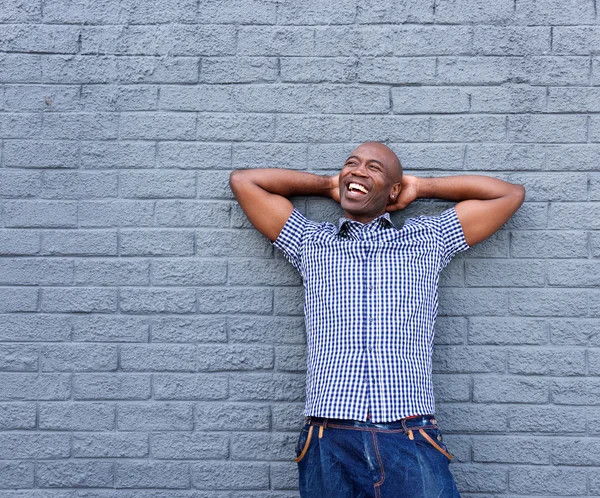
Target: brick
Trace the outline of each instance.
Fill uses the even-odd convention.
[[[297,435],[303,426],[305,418],[302,415],[304,404],[302,403],[295,403],[287,402],[283,404],[276,404],[272,405],[273,423],[273,429],[284,431],[294,431]]]
[[[116,75],[118,82],[123,83],[194,83],[198,81],[199,61],[196,57],[134,56],[120,57],[106,56],[104,57],[113,62],[116,67],[112,70]]]
[[[88,260],[83,259],[75,261],[75,285],[106,285],[111,286],[134,285],[149,285],[150,261],[129,261],[121,259],[103,260]]]
[[[476,54],[489,55],[513,55],[546,54],[550,52],[551,30],[548,26],[533,27],[497,26],[475,26],[473,30],[473,49]]]
[[[484,372],[504,372],[505,368],[506,354],[504,350],[500,350],[476,347],[445,347],[439,346],[434,349],[432,362],[433,364],[433,371],[437,373],[461,373]]]
[[[550,323],[550,335],[552,344],[561,345],[566,345],[589,346],[595,347],[600,346],[600,322],[593,319],[578,318],[570,320],[566,319],[562,320],[552,320]]]
[[[584,232],[579,232],[562,230],[560,231],[516,231],[511,234],[510,246],[511,256],[514,258],[587,258],[588,254],[587,245],[587,234]]]
[[[509,82],[513,80],[515,71],[514,67],[516,63],[511,58],[498,56],[476,57],[445,56],[437,58],[437,83],[454,85],[458,84],[473,85],[480,85],[499,84]]]
[[[278,24],[286,25],[341,24],[353,24],[356,12],[355,2],[352,0],[341,0],[333,4],[322,3],[317,0],[309,0],[300,6],[292,2],[284,2],[278,7],[277,14],[277,20]]]
[[[531,316],[578,316],[587,312],[587,297],[584,291],[557,289],[538,289],[536,290],[527,290],[513,291],[509,297],[509,307],[510,313],[514,315]]]
[[[276,80],[278,75],[277,59],[273,57],[207,57],[202,59],[201,66],[200,81],[208,83],[243,83],[266,82],[272,82]]]
[[[42,201],[14,200],[14,201],[4,201],[4,223],[6,227],[75,227],[77,224],[77,203],[70,201]]]
[[[301,285],[301,279],[297,271],[288,262],[283,260],[267,259],[254,260],[246,259],[237,259],[229,262],[228,267],[229,285],[261,285],[276,286],[297,285]]]
[[[156,86],[144,85],[119,86],[115,89],[109,85],[90,85],[88,86],[83,86],[81,92],[81,107],[89,111],[111,111],[115,112],[124,111],[157,111],[158,89]]]
[[[161,261],[152,261],[152,283],[157,286],[199,286],[225,284],[227,279],[227,264],[225,261],[211,260],[203,260],[161,259]]]
[[[230,399],[235,400],[253,401],[257,400],[270,401],[300,401],[304,400],[305,388],[305,376],[302,374],[255,374],[255,375],[240,377],[231,377],[230,382]]]
[[[280,72],[282,81],[287,82],[310,83],[348,83],[356,81],[357,73],[356,69],[357,63],[355,57],[280,57],[280,63],[281,67]]]
[[[115,407],[107,403],[39,403],[39,428],[46,430],[81,431],[103,431],[114,430],[115,426]]]
[[[313,29],[302,27],[279,26],[275,27],[267,26],[241,26],[238,32],[238,54],[244,56],[295,56],[312,55],[314,45],[313,36]]]
[[[294,490],[297,488],[299,475],[298,466],[293,462],[274,463],[270,465],[270,480],[274,489],[283,489]]]
[[[271,289],[251,288],[212,288],[210,289],[198,289],[198,311],[201,313],[245,313],[264,314],[271,313],[273,306],[273,297]]]
[[[548,327],[544,320],[523,318],[505,318],[499,319],[495,318],[475,317],[469,318],[469,327],[468,340],[469,344],[496,345],[541,345],[548,343]]]
[[[271,115],[263,114],[201,114],[198,115],[196,139],[204,141],[268,141],[273,139],[275,135],[274,117]]]
[[[205,317],[157,317],[152,320],[152,342],[167,342],[171,343],[186,342],[225,342],[227,338],[225,318]]]
[[[74,399],[81,400],[146,400],[150,398],[151,392],[151,381],[149,375],[135,375],[119,373],[117,374],[80,374],[74,375],[73,379]]]
[[[175,460],[186,459],[200,460],[213,459],[218,460],[227,458],[229,453],[229,436],[225,434],[201,433],[183,434],[173,433],[153,434],[151,445],[153,457],[157,459],[168,459]],[[238,433],[235,440],[239,440],[240,435]]]
[[[143,462],[130,462],[124,461],[116,463],[115,485],[121,488],[188,488],[190,480],[189,469],[187,463],[175,463],[155,461]]]
[[[436,418],[444,429],[444,432],[453,433],[461,433],[484,432],[488,433],[503,432],[508,428],[507,419],[507,410],[503,407],[489,406],[483,405],[477,406],[461,403],[440,403],[436,409]]]
[[[549,388],[547,379],[543,379],[523,377],[490,377],[474,378],[473,399],[476,403],[547,403],[549,399]]]
[[[576,379],[559,379],[555,380],[551,389],[551,394],[553,403],[559,405],[596,405],[600,404],[600,380],[589,378],[578,378]]]
[[[452,470],[457,486],[461,491],[474,492],[503,492],[506,488],[507,479],[506,474],[507,470],[504,468],[494,468],[490,466],[478,465],[465,465],[455,466]]]
[[[73,319],[73,340],[80,342],[147,342],[148,338],[148,319],[145,317],[121,316],[100,316],[92,315],[90,316],[75,316]]]
[[[113,312],[117,310],[117,293],[116,289],[90,288],[60,288],[46,288],[42,290],[41,305],[41,310],[45,312]]]
[[[588,57],[572,57],[564,56],[560,57],[552,56],[534,56],[516,60],[514,72],[516,79],[520,82],[527,82],[533,85],[588,85],[590,78],[590,62]]]
[[[66,0],[50,0],[44,4],[43,18],[44,22],[51,23],[72,23],[76,24],[85,22],[92,23],[117,23],[119,20],[119,10],[108,8],[110,2],[105,0],[98,2],[91,0],[82,0],[73,5]]]
[[[6,313],[28,311],[37,311],[39,298],[38,297],[39,292],[37,288],[33,287],[26,288],[4,287],[0,287],[0,313]]]
[[[36,426],[36,403],[17,402],[15,403],[0,403],[0,429],[4,430],[15,429],[34,429]]]
[[[195,371],[197,363],[196,359],[197,351],[196,346],[192,345],[163,345],[159,344],[137,345],[129,344],[120,346],[120,368],[124,371],[152,371],[156,370],[165,372],[170,371]]]
[[[576,203],[562,202],[551,204],[549,208],[548,221],[548,228],[565,230],[572,229],[600,229],[600,203],[586,202],[588,203]]]
[[[508,0],[502,0],[496,3],[491,7],[483,0],[472,1],[464,0],[437,0],[435,4],[435,23],[450,23],[454,24],[469,23],[475,23],[488,24],[503,23],[512,19],[513,15],[513,3]]]
[[[108,487],[112,486],[114,478],[112,462],[92,461],[80,461],[46,462],[41,462],[37,463],[36,474],[36,484],[40,487],[80,487],[84,488],[89,487]]]
[[[30,54],[0,54],[0,79],[5,83],[38,83],[42,81],[42,71],[41,66],[42,56]]]
[[[269,489],[269,465],[266,463],[258,463],[208,462],[206,463],[191,463],[190,468],[192,487],[199,489]]]
[[[595,11],[593,2],[586,0],[576,0],[566,5],[558,0],[523,0],[516,4],[515,20],[520,23],[533,25],[540,24],[546,25],[561,24],[591,24],[595,23]]]
[[[99,55],[44,55],[40,56],[40,65],[44,83],[53,84],[77,84],[108,83],[112,82],[117,74],[117,62],[115,58],[111,56]],[[56,124],[56,119],[52,121]]]
[[[69,458],[71,451],[69,444],[69,434],[45,434],[37,433],[25,434],[5,433],[0,435],[0,451],[2,455],[2,459],[10,460],[34,458]]]
[[[81,371],[85,372],[98,371],[113,371],[117,370],[117,345],[83,344],[55,344],[53,345],[42,345],[40,349],[40,363],[42,371],[53,372],[68,372]]]
[[[474,441],[473,448],[473,461],[484,463],[511,463],[534,464],[549,464],[551,454],[548,450],[548,444],[553,448],[552,453],[556,447],[556,438],[510,437],[493,437],[487,436],[478,438]]]
[[[39,172],[27,171],[0,171],[0,196],[4,198],[17,198],[21,197],[25,198],[40,197],[42,193],[42,180]]]
[[[553,52],[557,54],[582,55],[590,55],[600,49],[600,30],[595,26],[553,26]]]
[[[548,284],[564,287],[594,287],[600,285],[600,271],[597,263],[589,261],[549,261],[547,264],[547,272]]]
[[[467,314],[490,316],[505,314],[508,306],[508,296],[505,290],[499,289],[465,289],[443,288],[440,291],[439,311],[440,315],[451,316],[459,316]]]
[[[357,22],[367,24],[390,23],[402,23],[407,22],[416,23],[433,21],[433,2],[430,0],[426,1],[410,0],[387,0],[381,1],[371,0],[367,0],[359,4],[358,9]]]
[[[436,117],[431,120],[431,140],[445,142],[485,142],[504,141],[505,135],[505,118],[501,116],[451,117]]]
[[[304,141],[331,142],[350,141],[352,130],[352,118],[348,116],[334,115],[312,116],[314,115],[276,115],[277,130],[276,135],[277,140],[283,142],[297,142]],[[363,119],[368,120],[370,116]]]
[[[68,139],[99,140],[116,139],[119,132],[119,116],[111,113],[49,113],[44,118],[43,126],[40,138],[47,139]]]
[[[429,119],[425,117],[383,116],[374,117],[367,116],[355,118],[352,129],[352,140],[362,142],[375,140],[379,141],[408,142],[420,142],[429,140]]]
[[[7,345],[0,345],[0,370],[5,371],[11,371],[15,372],[22,371],[38,371],[38,354],[36,346],[23,344],[9,344]]]
[[[600,256],[600,236],[594,233],[590,233],[590,240],[591,250],[592,256],[596,257]]]
[[[196,10],[197,4],[195,0],[150,0],[146,1],[138,0],[123,0],[120,16],[121,21],[127,24],[149,24],[169,22],[191,22],[195,20]]]
[[[275,370],[282,372],[306,372],[306,346],[279,346],[275,348]]]
[[[433,82],[435,73],[435,58],[377,57],[375,58],[361,58],[358,63],[357,72],[357,78],[359,82],[364,83],[412,84],[418,83],[420,84]]]
[[[33,255],[39,252],[41,244],[40,242],[41,236],[40,232],[35,230],[19,230],[3,229],[0,233],[0,255],[4,256],[23,255]]]
[[[74,435],[73,440],[73,456],[80,458],[148,458],[148,436],[144,434],[128,433],[115,433],[113,434],[86,434]]]
[[[100,142],[88,141],[82,143],[81,156],[81,163],[83,168],[90,169],[136,169],[152,167],[154,163],[154,159],[156,148],[154,144],[149,142],[128,142],[124,141],[112,142]]]
[[[600,356],[597,351],[592,349],[593,350],[588,350],[587,354],[588,368],[588,373],[592,375],[600,375]]]
[[[511,85],[496,87],[477,87],[469,89],[470,99],[470,108],[471,112],[512,113],[525,113],[546,112],[546,91],[544,88],[521,85]]]
[[[4,164],[8,167],[31,168],[76,168],[79,164],[79,144],[72,141],[62,141],[20,140],[16,141],[10,140],[4,140]]]
[[[451,25],[453,26],[428,25],[400,25],[394,28],[393,37],[393,54],[403,56],[452,55],[472,53],[472,47],[473,29],[469,26]]]
[[[188,140],[192,139],[194,134],[196,120],[196,116],[192,113],[183,113],[145,112],[143,113],[122,113],[120,116],[120,137],[126,139],[149,139]]]
[[[0,320],[0,341],[52,342],[57,341],[69,341],[71,332],[71,321],[70,317],[36,314],[32,315],[3,315]]]
[[[34,138],[42,135],[42,126],[45,121],[41,121],[41,113],[8,113],[4,115],[0,115],[0,132],[7,138]],[[50,138],[45,136],[41,138]]]
[[[453,113],[468,112],[470,105],[470,95],[468,91],[460,87],[434,87],[420,86],[418,87],[395,87],[391,90],[394,112],[401,114],[426,113]]]
[[[496,261],[480,260],[470,260],[465,262],[465,282],[468,287],[539,287],[544,286],[546,273],[544,262],[530,261],[525,262],[508,260],[504,261],[500,260]]]
[[[0,465],[0,486],[3,488],[33,488],[34,484],[34,466],[32,462],[3,462]]]
[[[49,258],[2,258],[0,261],[0,285],[58,285],[63,284],[70,285],[73,281],[73,262],[68,260],[61,259],[57,260]]]
[[[194,233],[190,231],[180,230],[154,229],[150,230],[146,229],[129,229],[120,231],[120,256],[189,256],[193,254],[194,248]]]
[[[587,431],[589,435],[594,436],[598,436],[600,433],[600,424],[599,426],[600,418],[600,411],[595,407],[587,407],[583,408],[577,408],[575,409],[584,412],[584,418],[587,419]],[[582,427],[582,429],[578,429],[578,433],[585,431],[586,427]]]
[[[535,467],[531,468],[523,467],[520,468],[516,467],[509,469],[509,488],[511,492],[531,494],[532,493],[571,494],[581,494],[586,492],[586,481],[587,471],[583,469],[565,468],[543,468]]]
[[[180,288],[182,289],[165,289],[155,288],[151,289],[131,288],[120,288],[120,309],[122,312],[145,313],[189,313],[195,310],[196,301],[194,289]]]
[[[598,439],[571,438],[567,439],[560,438],[554,441],[552,447],[552,458],[554,463],[558,465],[598,465],[600,462],[600,447]]]
[[[213,345],[209,346],[198,346],[197,353],[197,362],[198,370],[203,371],[242,371],[269,370],[273,369],[274,363],[274,359],[273,348],[269,346],[258,346],[238,345],[216,346]]]
[[[296,318],[278,317],[232,317],[228,320],[229,326],[229,337],[232,342],[257,342],[265,344],[304,344],[305,340],[304,321],[301,317]]]
[[[399,158],[404,169],[412,171],[417,170],[462,170],[463,166],[464,152],[465,148],[461,145],[431,144],[400,144],[390,144],[392,149],[394,150]],[[344,164],[342,160],[339,164]]]
[[[276,315],[304,316],[304,289],[301,287],[289,287],[287,288],[280,288],[276,289],[274,299],[274,309]]]
[[[461,317],[447,317],[439,316],[435,322],[435,336],[434,334],[435,345],[457,345],[464,344],[466,335],[467,321]]]
[[[222,400],[227,398],[228,394],[228,379],[223,376],[194,374],[177,374],[170,373],[166,374],[153,374],[153,389],[154,399],[161,400]]]
[[[471,393],[471,380],[468,376],[446,375],[436,374],[433,378],[434,394],[436,402],[466,402],[470,401]]]
[[[79,28],[76,26],[68,26],[35,24],[7,24],[0,26],[0,49],[4,52],[26,52],[33,53],[37,52],[52,53],[77,53],[77,39],[79,35]]]
[[[258,144],[247,143],[243,144],[234,144],[232,152],[232,165],[233,169],[244,168],[268,168],[274,165],[283,165],[287,168],[292,169],[306,169],[307,163],[307,145],[301,144],[270,144],[260,143]]]
[[[269,240],[254,229],[249,230],[205,230],[196,232],[196,255],[203,257],[216,257],[227,256],[238,257],[242,255],[249,257],[260,258],[271,258],[273,255],[273,247]]]
[[[0,22],[37,22],[41,21],[41,3],[32,2],[30,3],[23,3],[19,0],[5,0],[3,3],[3,8],[0,17]]]
[[[262,0],[238,0],[230,1],[225,4],[217,0],[200,0],[196,22],[201,23],[213,24],[217,23],[254,24],[275,24],[276,20],[276,5],[271,2]]]
[[[253,431],[268,430],[271,425],[271,415],[269,406],[264,404],[232,403],[201,403],[196,405],[195,416],[196,430],[218,430]]]
[[[193,427],[193,421],[192,408],[191,404],[162,402],[160,403],[148,403],[144,404],[132,403],[123,403],[118,406],[117,420],[119,431],[191,431]]]
[[[64,112],[71,111],[76,111],[80,109],[80,92],[78,87],[74,85],[70,86],[65,85],[60,87],[53,85],[24,85],[14,84],[5,87],[4,94],[4,102],[3,109],[6,111],[21,112],[25,111],[38,112],[49,110]]]
[[[597,101],[600,96],[600,88],[561,87],[549,88],[548,99],[548,112],[598,112],[600,108]]]
[[[600,174],[589,174],[589,196],[590,200],[600,200]]]
[[[509,116],[507,125],[508,129],[508,140],[515,142],[581,142],[586,141],[587,128],[585,116],[546,116],[524,115],[522,116]]]
[[[200,143],[164,142],[160,141],[157,146],[157,168],[203,169],[231,169],[231,145],[215,143],[214,144]]]
[[[312,55],[323,57],[339,57],[356,56],[360,57],[377,56],[389,56],[393,54],[394,46],[394,27],[385,25],[354,26],[338,26],[316,27],[314,31],[314,50]]]
[[[119,227],[134,226],[138,227],[151,225],[153,217],[153,201],[115,201],[80,201],[78,206],[79,224],[80,227]]]
[[[294,454],[294,449],[299,435],[292,433],[272,433],[259,432],[255,433],[237,433],[232,440],[231,453],[232,459],[237,460],[255,460],[278,461],[289,461]]]
[[[79,229],[77,230],[55,230],[43,232],[43,245],[41,250],[41,254],[50,255],[70,255],[93,256],[117,256],[117,232],[113,230],[91,230]]]
[[[590,408],[579,408],[575,406],[559,406],[545,405],[537,406],[518,405],[511,407],[509,414],[509,423],[511,432],[526,432],[529,436],[532,432],[547,434],[554,436],[558,433],[562,433],[565,427],[569,425],[569,432],[575,434],[585,433],[585,424],[582,422],[586,419],[586,412]],[[583,421],[579,424],[572,424],[573,419]]]
[[[234,197],[229,184],[230,171],[200,171],[196,173],[198,186],[198,197],[209,199],[233,199]]]

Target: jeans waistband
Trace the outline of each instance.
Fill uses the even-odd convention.
[[[370,421],[365,422],[356,420],[315,417],[312,416],[306,417],[306,423],[310,425],[326,427],[341,427],[351,429],[392,430],[404,430],[416,427],[437,427],[437,422],[432,414],[416,416],[391,422],[380,422],[374,423]]]

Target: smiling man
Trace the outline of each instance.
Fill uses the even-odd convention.
[[[361,497],[404,498],[459,497],[449,466],[450,455],[435,421],[431,371],[434,325],[438,309],[438,276],[455,254],[477,244],[497,231],[521,206],[525,193],[524,187],[485,176],[472,175],[436,178],[421,178],[403,174],[400,162],[392,150],[377,141],[359,145],[349,156],[339,174],[329,177],[282,169],[236,170],[229,180],[236,199],[254,226],[280,249],[302,277],[305,291],[305,318],[308,348],[305,410],[306,422],[299,436],[296,449],[301,497],[308,498],[354,498]],[[341,204],[344,214],[337,224],[312,222],[294,208],[288,198],[297,195],[329,196]],[[392,223],[389,212],[406,208],[416,198],[440,198],[458,202],[437,216],[419,216],[407,219],[401,228]]]

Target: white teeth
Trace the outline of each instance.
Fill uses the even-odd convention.
[[[366,194],[368,193],[368,190],[363,186],[359,184],[355,183],[351,183],[348,185],[348,189],[351,190],[358,190]]]

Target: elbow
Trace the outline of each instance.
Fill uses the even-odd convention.
[[[246,176],[247,170],[235,170],[231,172],[229,179],[229,184],[232,191],[235,194],[239,189],[244,182],[247,175]]]
[[[526,190],[524,186],[521,184],[513,184],[513,196],[517,199],[518,203],[518,207],[522,205],[525,199],[526,194]]]

